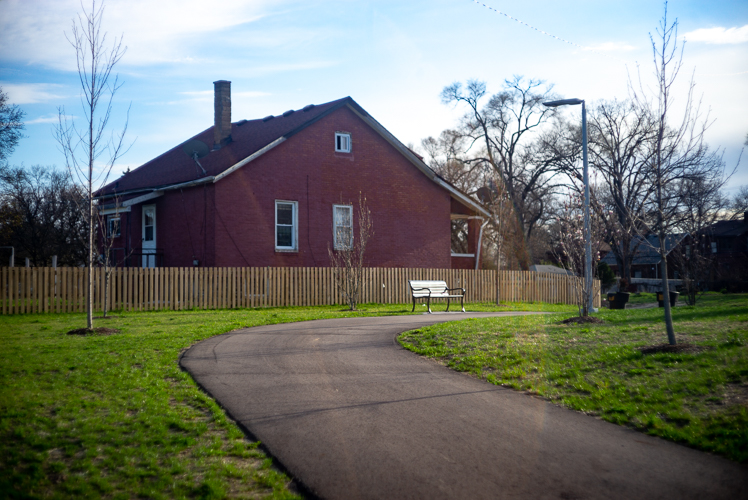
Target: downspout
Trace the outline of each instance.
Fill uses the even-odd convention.
[[[477,217],[484,221],[480,228],[476,254],[475,270],[478,270],[480,261],[480,256],[482,245],[482,237],[483,231],[485,227],[489,221],[485,220],[481,217]]]

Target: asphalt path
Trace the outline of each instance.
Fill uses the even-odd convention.
[[[704,453],[553,405],[541,399],[474,379],[403,349],[395,339],[399,333],[435,323],[472,317],[503,316],[522,313],[478,313],[335,319],[247,328],[208,339],[185,351],[179,363],[308,490],[325,499],[413,499],[550,498],[574,499],[597,498],[748,498],[748,468],[713,455]]]

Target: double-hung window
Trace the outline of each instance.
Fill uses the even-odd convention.
[[[335,151],[347,153],[351,152],[351,136],[349,133],[335,132]]]
[[[120,236],[120,216],[112,216],[107,219],[107,233],[109,238],[116,238]]]
[[[276,250],[289,251],[293,251],[297,250],[298,221],[298,203],[295,201],[287,201],[275,200],[275,246]]]
[[[333,226],[334,248],[337,250],[346,250],[351,248],[353,244],[353,207],[350,205],[333,205]]]

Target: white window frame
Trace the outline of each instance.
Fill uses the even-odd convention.
[[[352,248],[354,239],[353,216],[353,206],[351,205],[333,204],[333,244],[335,250],[347,250]],[[351,224],[350,227],[351,231],[350,232],[351,236],[350,239],[349,246],[345,246],[341,244],[338,239],[338,227],[336,219],[336,212],[338,208],[345,208],[348,210],[350,217],[349,219]]]
[[[117,216],[111,216],[107,217],[107,236],[109,239],[116,238],[121,236],[121,218],[118,214]],[[117,221],[116,228],[117,230],[115,235],[112,230],[112,224]]]
[[[335,134],[335,152],[351,153],[351,133],[337,132]]]
[[[717,243],[716,241],[712,241],[711,244],[711,253],[717,253]]]
[[[298,251],[298,201],[282,200],[275,200],[274,209],[274,216],[275,220],[274,231],[275,251],[284,251],[289,252]],[[292,245],[290,246],[279,246],[278,241],[278,209],[279,205],[290,205],[292,206],[292,220],[291,229]],[[283,226],[288,226],[284,224]]]

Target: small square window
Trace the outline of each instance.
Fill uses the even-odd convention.
[[[351,152],[351,137],[349,133],[335,133],[335,152],[343,152],[347,153]]]
[[[353,244],[353,207],[350,205],[333,205],[333,214],[334,248],[337,250],[346,250],[351,248]]]

